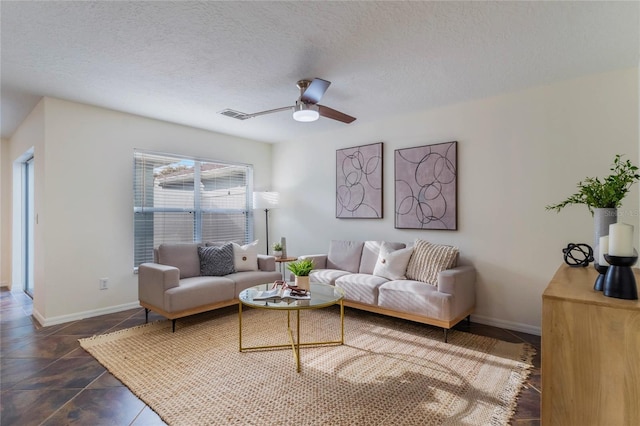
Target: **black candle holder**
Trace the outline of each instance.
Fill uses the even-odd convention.
[[[605,276],[603,292],[605,296],[623,299],[634,300],[638,300],[637,286],[634,274],[631,268],[638,259],[638,254],[634,249],[634,256],[612,256],[604,253],[605,260],[610,264]]]
[[[594,266],[597,271],[599,274],[595,282],[594,286],[594,290],[597,291],[603,291],[604,287],[605,275],[607,273],[609,266],[607,265],[600,265],[599,263],[595,263]]]

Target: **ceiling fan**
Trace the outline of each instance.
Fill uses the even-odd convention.
[[[307,80],[301,80],[296,83],[300,91],[300,97],[296,100],[295,105],[284,107],[253,113],[244,113],[230,109],[226,109],[219,112],[220,114],[242,120],[264,115],[288,110],[292,110],[294,120],[304,122],[316,121],[320,116],[343,122],[347,124],[353,122],[356,118],[318,103],[328,88],[331,82],[319,78],[315,78],[311,81]]]

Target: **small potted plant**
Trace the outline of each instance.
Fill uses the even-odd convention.
[[[287,267],[295,276],[295,285],[301,289],[310,290],[309,275],[312,270],[314,265],[312,259],[304,259],[289,263]]]
[[[282,246],[280,242],[276,242],[272,244],[273,254],[276,258],[281,258],[282,256]]]

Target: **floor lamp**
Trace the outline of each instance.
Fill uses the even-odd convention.
[[[253,192],[253,208],[256,210],[265,210],[266,236],[266,254],[269,255],[269,237],[268,214],[269,210],[277,208],[279,203],[279,192]]]

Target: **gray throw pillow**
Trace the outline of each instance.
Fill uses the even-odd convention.
[[[233,246],[230,242],[221,246],[198,247],[198,252],[200,260],[200,276],[224,276],[235,272],[234,265],[234,255]]]

